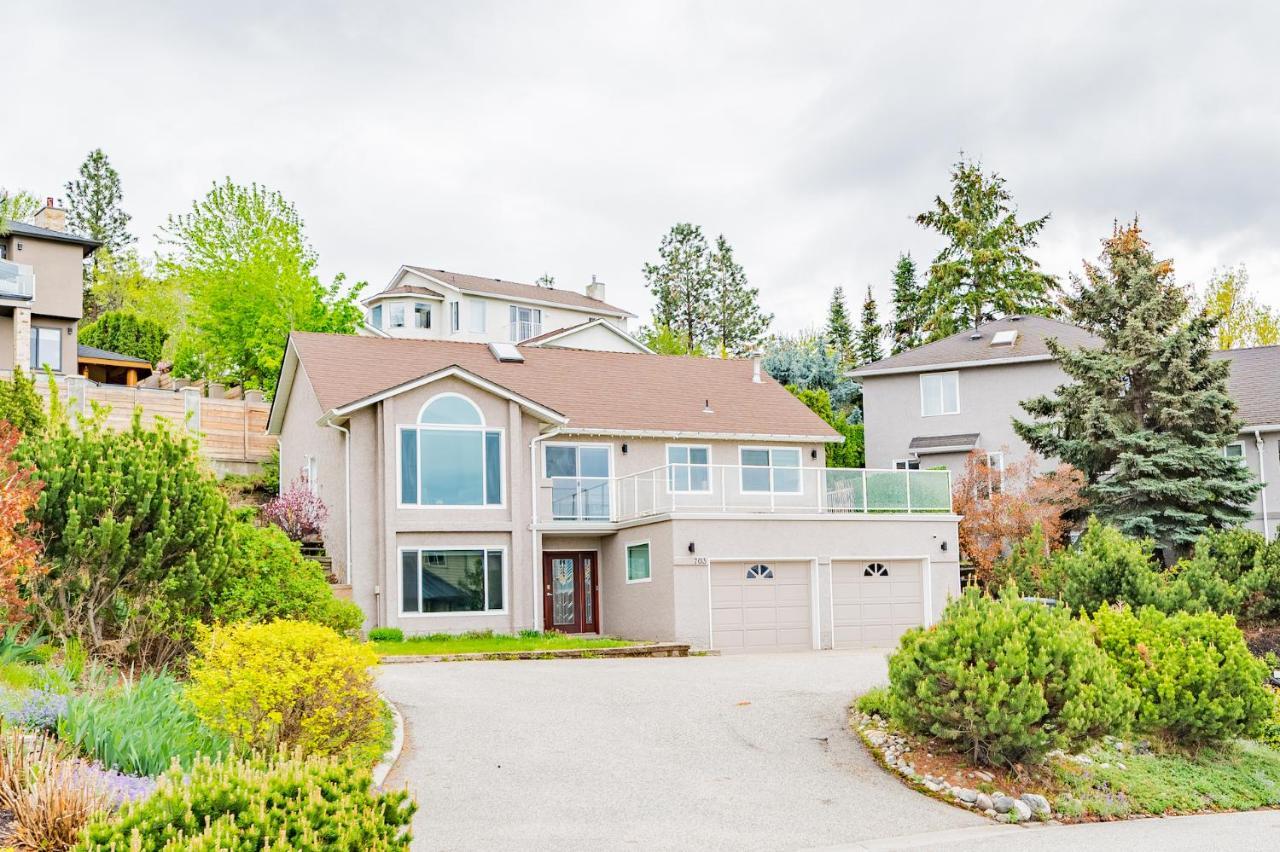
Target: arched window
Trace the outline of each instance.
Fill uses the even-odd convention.
[[[420,410],[417,426],[400,428],[401,503],[407,505],[438,506],[499,506],[503,504],[502,438],[500,429],[486,429],[482,412],[470,399],[455,393],[444,393],[432,398]]]
[[[773,579],[774,575],[770,567],[762,564],[756,564],[751,566],[747,569],[746,576],[748,580],[757,579]]]
[[[864,570],[864,577],[887,577],[889,572],[885,565],[877,562],[868,564]]]

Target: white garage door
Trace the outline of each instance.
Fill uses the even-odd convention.
[[[866,560],[862,561],[832,561],[832,588],[836,647],[893,647],[908,628],[922,624],[924,617],[923,592],[923,567],[920,561]]]
[[[762,562],[712,563],[711,578],[712,641],[715,649],[728,652],[812,649],[810,573],[810,562]]]

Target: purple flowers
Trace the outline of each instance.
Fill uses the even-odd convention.
[[[262,515],[269,522],[279,526],[293,541],[301,541],[310,537],[318,536],[328,518],[328,510],[318,495],[312,491],[305,477],[293,481],[285,491],[262,507]]]
[[[97,763],[89,763],[81,761],[73,772],[76,778],[95,785],[109,795],[112,807],[118,808],[127,803],[145,798],[155,790],[157,783],[156,779],[125,774],[113,769],[106,769]]]
[[[67,702],[66,695],[42,689],[35,689],[19,692],[7,692],[0,701],[0,715],[5,723],[26,728],[51,732],[55,730],[59,719],[66,712]]]

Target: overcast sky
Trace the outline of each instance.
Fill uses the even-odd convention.
[[[927,264],[940,242],[912,222],[947,185],[949,168],[962,149],[1005,176],[1024,217],[1053,213],[1037,256],[1049,271],[1064,276],[1095,255],[1113,220],[1139,214],[1158,253],[1173,258],[1182,282],[1204,282],[1215,267],[1247,263],[1255,291],[1280,306],[1280,7],[1273,3],[958,3],[362,2],[73,3],[44,0],[5,8],[3,60],[8,83],[0,134],[0,186],[58,196],[89,149],[103,147],[122,176],[127,211],[144,250],[155,249],[155,228],[224,176],[277,188],[298,205],[326,276],[342,271],[379,289],[406,262],[528,282],[549,271],[561,287],[580,289],[595,274],[609,285],[608,299],[647,318],[651,303],[640,270],[672,223],[688,220],[729,238],[780,332],[821,324],[833,285],[886,298],[892,263],[906,249]]]

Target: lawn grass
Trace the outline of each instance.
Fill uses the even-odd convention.
[[[1280,804],[1280,750],[1256,742],[1243,740],[1193,752],[1170,751],[1141,754],[1100,744],[1087,752],[1093,764],[1080,764],[1070,760],[1059,760],[1054,767],[1055,779],[1062,787],[1053,797],[1055,810],[1067,818],[1113,818],[1144,814],[1168,814],[1215,810],[1244,810]]]
[[[561,634],[526,631],[516,635],[492,633],[435,634],[405,638],[401,641],[376,641],[372,643],[377,653],[384,656],[401,655],[438,655],[498,653],[551,650],[575,650],[623,647],[642,643],[610,637],[580,637]]]

